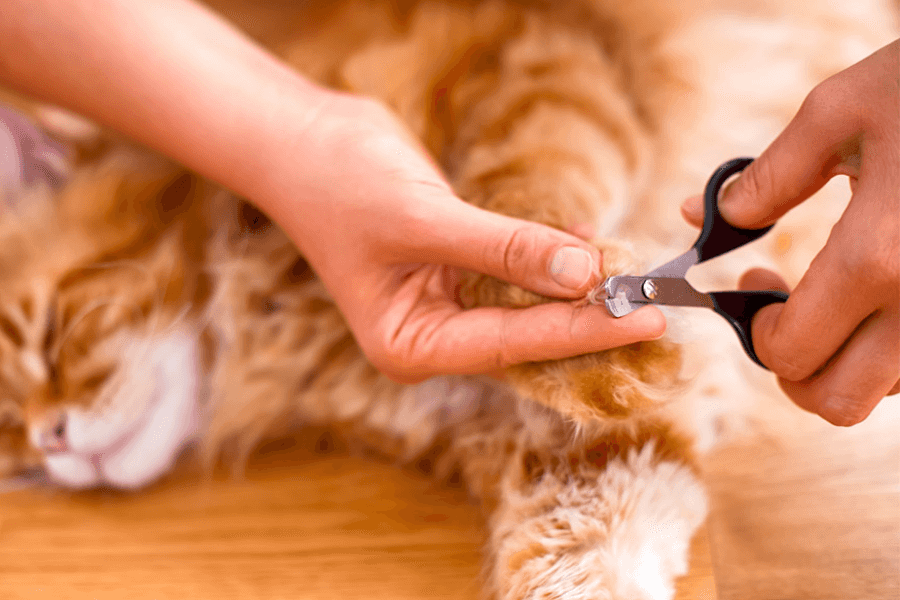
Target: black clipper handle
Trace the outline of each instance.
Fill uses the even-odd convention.
[[[697,251],[699,263],[726,253],[753,241],[766,234],[772,226],[760,229],[750,230],[736,228],[725,221],[719,213],[717,204],[721,188],[730,177],[742,171],[753,162],[754,158],[737,158],[728,161],[720,166],[713,174],[707,184],[704,193],[704,221],[701,233],[693,247]]]
[[[715,305],[714,310],[728,321],[736,331],[743,347],[750,358],[760,366],[766,369],[757,356],[753,345],[751,323],[756,313],[764,307],[774,303],[787,302],[788,294],[778,291],[725,291],[710,293]]]

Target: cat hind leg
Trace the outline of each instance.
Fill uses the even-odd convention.
[[[687,558],[691,537],[706,516],[706,496],[696,474],[684,461],[662,457],[659,439],[631,448],[605,462],[616,443],[606,440],[576,459],[546,462],[532,454],[524,453],[521,473],[507,476],[502,500],[492,518],[490,572],[491,589],[503,600],[534,598],[565,598],[569,600],[669,600],[673,597],[675,578],[687,572]]]

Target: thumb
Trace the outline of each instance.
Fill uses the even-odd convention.
[[[778,274],[765,268],[752,268],[743,274],[739,280],[738,285],[738,289],[743,290],[773,290],[777,291],[790,292],[790,288],[785,280]]]
[[[828,81],[818,86],[807,98],[794,118],[776,139],[740,176],[723,194],[719,204],[720,212],[729,223],[742,228],[757,229],[770,225],[792,208],[805,200],[818,190],[834,175],[842,159],[842,148],[851,133],[848,129],[849,123],[836,100],[839,94]]]
[[[448,210],[432,217],[422,238],[425,247],[419,252],[430,262],[450,265],[489,275],[549,297],[566,298],[581,298],[600,281],[601,254],[598,249],[573,235],[547,226],[486,211],[460,201],[448,206]]]

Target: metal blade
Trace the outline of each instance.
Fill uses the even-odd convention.
[[[637,276],[614,276],[607,279],[605,283],[605,289],[607,297],[605,304],[611,315],[618,318],[626,315],[643,305],[651,302],[642,295],[641,286],[645,278]]]
[[[657,304],[679,306],[691,306],[704,307],[714,309],[715,305],[712,297],[695,289],[684,278],[646,277],[644,287],[650,281],[656,289],[656,294],[652,301]]]
[[[693,306],[714,308],[713,297],[698,291],[682,278],[637,276],[613,276],[606,281],[605,288],[608,298],[605,302],[608,311],[615,317],[621,317],[646,304],[657,304],[679,306]]]
[[[699,256],[696,248],[692,248],[673,260],[662,265],[645,275],[649,277],[683,278],[686,274],[688,270],[698,262]]]

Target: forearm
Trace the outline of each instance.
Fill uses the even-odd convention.
[[[187,0],[4,0],[0,5],[0,82],[40,98],[70,108],[122,132],[259,203],[266,204],[266,182],[274,175],[265,173],[266,157],[285,152],[280,143],[300,133],[330,94],[297,75],[213,13]]]

